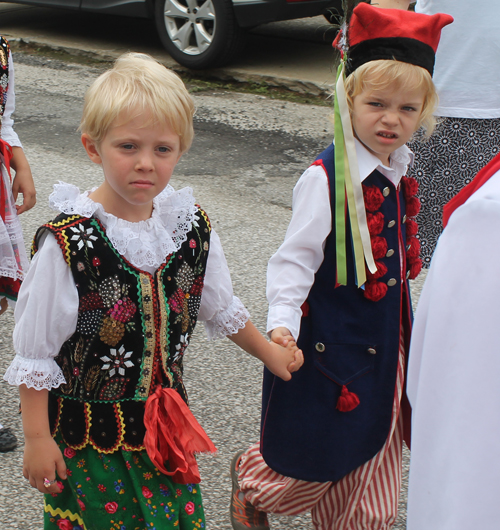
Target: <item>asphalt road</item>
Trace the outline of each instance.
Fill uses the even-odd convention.
[[[270,100],[260,96],[220,92],[196,94],[196,139],[191,150],[178,165],[172,183],[177,188],[191,186],[199,203],[205,208],[221,238],[232,274],[235,292],[248,307],[257,326],[264,332],[266,314],[265,285],[266,262],[282,241],[289,220],[292,188],[300,174],[331,139],[328,108]],[[38,205],[21,217],[27,246],[38,226],[55,215],[48,207],[47,200],[54,182],[63,180],[87,189],[101,184],[101,170],[87,160],[77,133],[84,91],[100,70],[17,54],[16,59],[17,102],[16,127],[33,170],[38,192]],[[240,351],[228,339],[212,343],[207,342],[201,325],[186,355],[185,378],[193,411],[219,449],[216,456],[200,457],[208,529],[230,530],[228,511],[230,488],[228,465],[233,452],[256,441],[259,429],[261,367],[257,361]],[[13,452],[0,455],[2,478],[0,482],[0,530],[42,530],[42,495],[30,488],[22,477],[22,431],[17,410],[17,392],[2,381],[0,385],[1,422],[14,428],[21,440],[20,446]],[[0,372],[4,372],[14,354],[11,341],[13,319],[10,311],[1,321],[0,348]],[[292,518],[270,518],[273,529],[305,530],[311,528],[309,515]],[[395,528],[403,530],[405,523],[405,496],[403,492],[400,515]],[[415,284],[414,289],[417,295],[421,285]]]

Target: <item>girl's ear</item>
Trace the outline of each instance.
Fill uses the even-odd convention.
[[[82,133],[81,140],[83,145],[89,157],[93,162],[97,164],[101,164],[102,160],[97,148],[96,142],[92,139],[91,139],[87,133]]]

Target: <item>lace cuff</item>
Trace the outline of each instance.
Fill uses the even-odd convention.
[[[230,305],[225,309],[216,314],[211,320],[204,322],[206,333],[208,340],[213,340],[223,338],[227,336],[235,334],[241,329],[245,327],[246,323],[250,319],[250,314],[240,300],[234,295]]]
[[[4,376],[4,380],[10,384],[16,386],[24,384],[29,388],[34,388],[38,390],[57,388],[62,384],[66,382],[62,372],[58,365],[53,359],[31,359],[16,355]]]

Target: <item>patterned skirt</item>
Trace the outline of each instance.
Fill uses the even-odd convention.
[[[111,454],[101,453],[89,446],[77,451],[65,445],[58,433],[56,440],[64,456],[67,467],[68,479],[59,483],[63,491],[58,494],[45,494],[44,530],[197,530],[205,528],[205,521],[199,484],[177,484],[171,481],[169,477],[159,472],[144,451],[129,451],[121,450]]]
[[[414,138],[408,145],[415,154],[415,163],[408,173],[419,181],[419,197],[421,201],[421,209],[417,219],[419,227],[419,237],[421,244],[421,257],[424,262],[424,267],[428,267],[438,239],[442,231],[442,210],[444,205],[475,177],[478,171],[500,152],[500,118],[491,119],[440,118],[436,131],[427,141],[420,131],[415,134]]]

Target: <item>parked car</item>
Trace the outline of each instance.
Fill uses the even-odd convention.
[[[9,2],[47,7],[56,7],[154,19],[160,39],[171,56],[181,65],[194,69],[212,68],[230,63],[242,51],[246,31],[258,25],[269,22],[300,18],[339,12],[343,0],[8,0]]]

